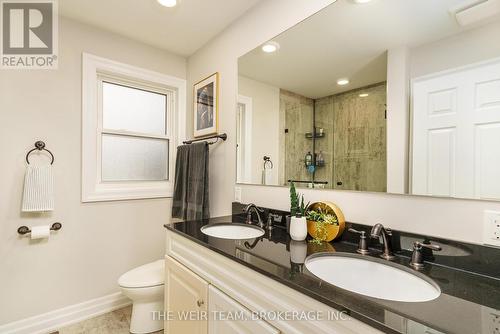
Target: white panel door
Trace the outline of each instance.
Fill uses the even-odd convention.
[[[413,84],[412,97],[413,101],[412,194],[485,199],[500,199],[500,61],[497,61],[486,63],[436,75],[429,78],[416,80]]]
[[[167,256],[166,259],[166,276],[165,285],[166,289],[165,298],[165,309],[173,318],[165,321],[165,332],[171,334],[181,334],[185,333],[196,334],[206,334],[208,322],[207,315],[208,283],[191,271],[173,259]]]
[[[208,309],[210,314],[208,329],[208,334],[252,334],[256,333],[263,334],[278,334],[281,332],[264,321],[256,319],[257,320],[252,320],[252,315],[250,311],[240,304],[213,286],[209,286],[209,305]]]

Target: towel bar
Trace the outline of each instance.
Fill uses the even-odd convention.
[[[219,139],[221,139],[224,141],[228,140],[227,139],[227,134],[225,133],[221,134],[220,134],[207,137],[184,141],[183,144],[191,144],[194,142],[203,141],[211,139],[216,139],[215,141],[207,143],[210,145],[215,143],[218,142]]]
[[[326,181],[316,181],[300,180],[288,180],[288,183],[292,182],[295,183],[306,183],[321,184],[326,185],[329,183]]]
[[[18,228],[17,232],[22,235],[24,235],[30,233],[31,233],[31,231],[29,227],[25,226],[22,226]],[[53,223],[50,229],[52,231],[57,231],[61,229],[62,228],[62,224],[58,222],[54,223]]]

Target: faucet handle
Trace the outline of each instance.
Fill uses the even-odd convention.
[[[273,224],[274,218],[272,214],[270,213],[267,218],[267,225],[266,225],[268,230],[270,231],[271,230],[274,228]]]
[[[353,228],[349,228],[348,231],[354,233],[362,235],[360,236],[363,237],[364,237],[366,232],[364,231],[357,230]]]
[[[438,245],[432,244],[423,243],[418,241],[415,241],[414,244],[414,250],[417,249],[421,250],[423,248],[427,248],[434,251],[441,251],[442,249],[442,247]]]
[[[413,245],[413,250],[412,257],[410,262],[410,266],[417,270],[421,270],[424,266],[424,257],[422,253],[422,248],[426,248],[434,251],[438,251],[442,250],[441,246],[433,244],[429,244],[420,242],[419,241],[415,241]]]

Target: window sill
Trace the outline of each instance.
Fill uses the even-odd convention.
[[[169,182],[165,181],[160,183],[147,182],[99,184],[93,189],[82,189],[82,203],[91,202],[114,201],[146,199],[163,198],[173,198],[173,185]]]

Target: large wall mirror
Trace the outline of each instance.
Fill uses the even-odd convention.
[[[339,0],[318,13],[239,58],[239,79],[237,115],[237,183],[288,186],[292,180],[300,187],[379,192],[492,200],[500,200],[500,17],[496,1],[446,0],[375,0],[369,1]]]

